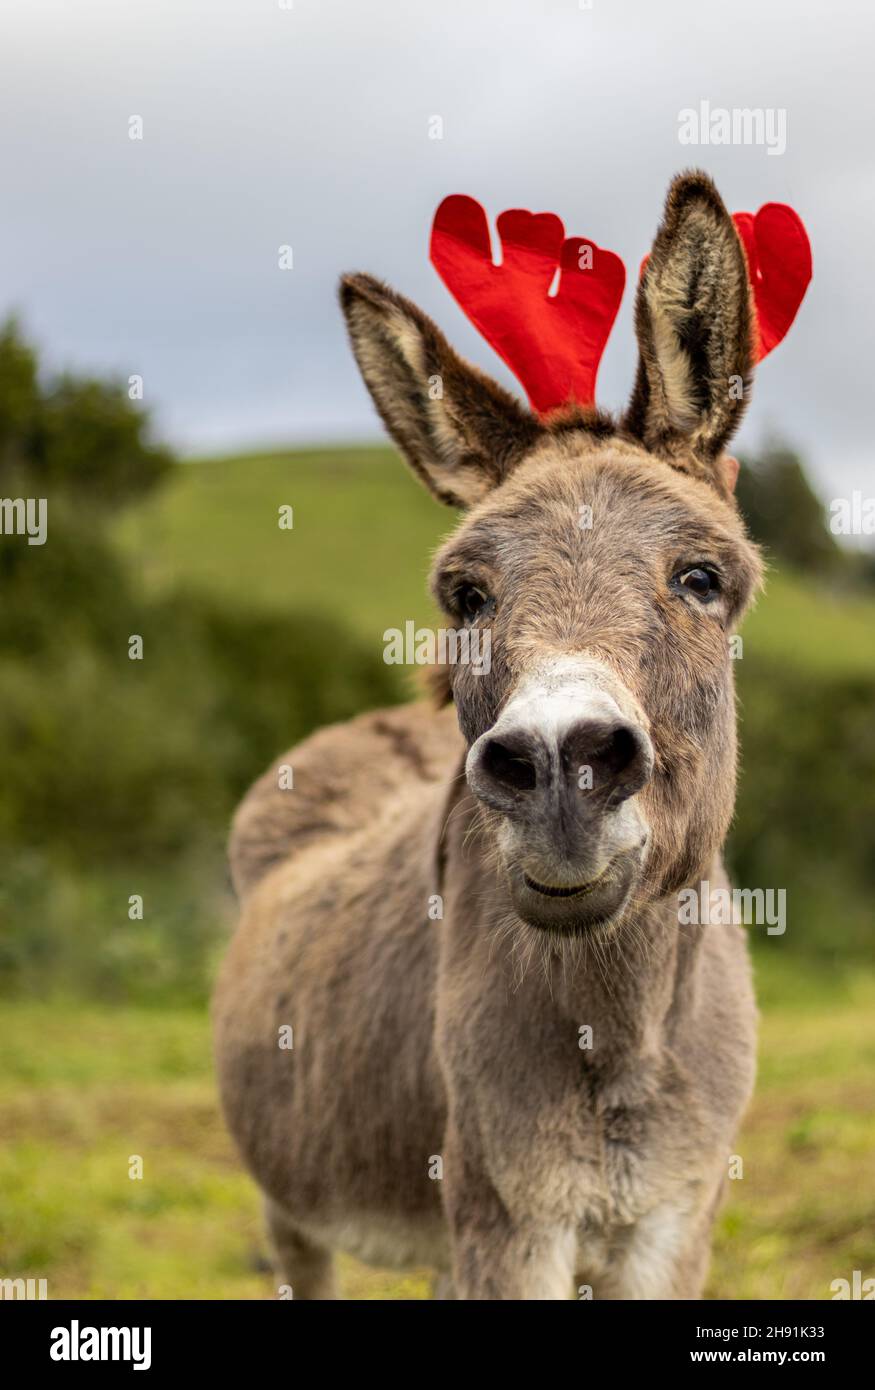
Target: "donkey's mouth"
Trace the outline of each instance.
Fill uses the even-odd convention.
[[[539,883],[524,872],[523,879],[527,888],[546,897],[562,899],[578,898],[589,894],[605,883],[611,875],[612,865],[608,865],[605,870],[594,879],[586,883],[575,886],[552,886]]]
[[[642,858],[641,845],[632,850],[620,851],[592,878],[577,884],[554,884],[534,878],[518,863],[509,869],[509,889],[514,908],[524,921],[533,927],[565,934],[579,934],[598,928],[608,931],[622,911],[639,876]]]

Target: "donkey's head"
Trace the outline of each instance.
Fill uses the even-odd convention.
[[[632,897],[667,894],[705,872],[727,831],[735,799],[735,712],[729,634],[757,586],[760,567],[733,500],[734,467],[722,453],[744,410],[752,364],[752,325],[747,265],[735,227],[709,179],[693,173],[676,179],[638,293],[635,321],[641,357],[631,404],[619,424],[593,411],[570,411],[544,422],[455,354],[432,322],[413,305],[368,276],[347,277],[340,290],[355,355],[385,425],[418,475],[438,497],[467,514],[435,559],[432,588],[451,624],[490,632],[490,671],[461,663],[447,673],[468,751],[466,766],[518,913],[531,925],[573,932],[615,922]]]

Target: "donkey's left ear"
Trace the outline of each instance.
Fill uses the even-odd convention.
[[[640,282],[636,304],[636,326],[640,355],[636,382],[624,425],[651,450],[669,456],[692,451],[712,473],[722,491],[726,484],[714,462],[738,427],[748,399],[753,361],[751,294],[746,259],[736,228],[710,178],[700,171],[677,176],[669,190],[663,220]]]
[[[341,279],[340,298],[357,364],[385,426],[414,471],[441,501],[467,509],[503,480],[543,430],[531,412],[495,382],[458,356],[432,321],[412,303],[372,276],[356,274]]]

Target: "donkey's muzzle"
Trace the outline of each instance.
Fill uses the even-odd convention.
[[[642,806],[635,796],[653,775],[654,750],[637,702],[604,664],[582,656],[553,659],[534,672],[514,692],[493,726],[471,745],[466,764],[467,781],[478,798],[501,817],[495,827],[498,851],[517,911],[530,924],[570,930],[610,921],[621,912],[642,870],[650,833]]]

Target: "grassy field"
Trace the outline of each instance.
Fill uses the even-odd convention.
[[[48,1278],[50,1298],[275,1298],[265,1255],[256,1189],[241,1169],[220,1119],[212,1073],[208,1022],[203,1011],[114,1009],[60,1000],[7,1006],[0,1017],[0,1051],[6,1060],[0,1087],[0,1133],[7,1137],[0,1161],[0,1241],[4,1274]],[[875,1133],[871,1080],[875,1056],[875,975],[859,974],[827,982],[795,969],[789,977],[762,963],[760,989],[763,1007],[759,1088],[737,1144],[744,1178],[731,1182],[719,1224],[708,1294],[715,1298],[829,1299],[831,1280],[875,1268],[875,1193],[870,1179]],[[404,1276],[371,1271],[345,1258],[339,1267],[345,1295],[365,1299],[427,1298],[431,1290],[428,1272]],[[143,1179],[128,1177],[131,1156],[143,1159]]]

